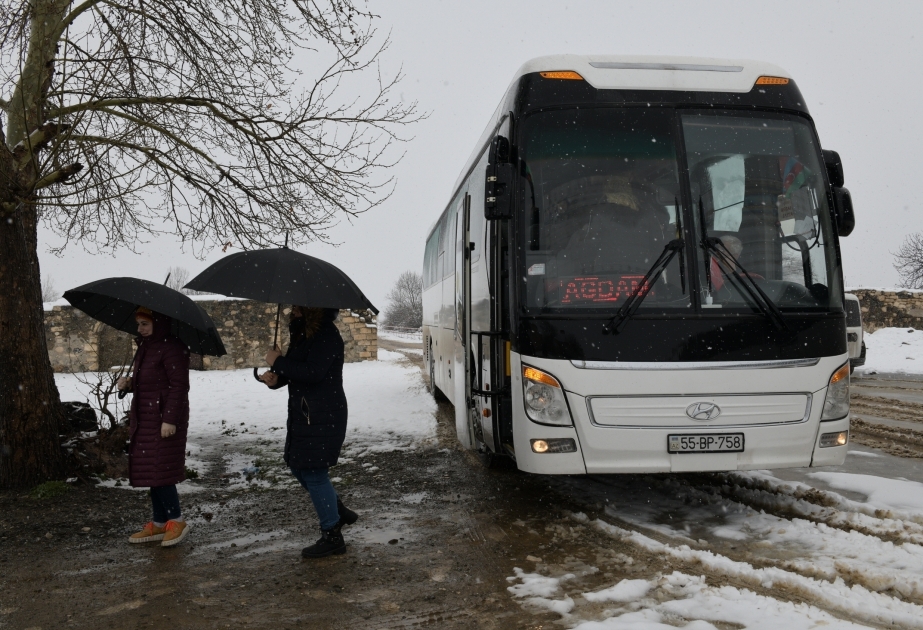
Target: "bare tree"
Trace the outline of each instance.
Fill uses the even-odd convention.
[[[106,370],[98,369],[94,372],[76,373],[75,378],[88,389],[88,402],[93,409],[106,418],[109,430],[115,428],[119,422],[128,412],[128,399],[118,399],[118,380],[127,374],[130,366],[121,365],[117,370]],[[125,361],[130,361],[131,357],[127,357]],[[90,401],[91,396],[95,403]]]
[[[422,296],[423,284],[421,275],[412,271],[406,271],[399,276],[394,286],[386,297],[388,302],[383,315],[384,323],[389,326],[405,328],[421,328],[423,319]]]
[[[393,183],[382,170],[395,163],[390,150],[401,126],[419,119],[415,105],[391,97],[400,75],[384,76],[376,62],[388,43],[375,36],[375,16],[359,10],[353,0],[256,0],[240,3],[213,0],[0,0],[0,111],[7,121],[0,135],[0,357],[0,486],[20,486],[61,475],[64,461],[56,437],[64,419],[45,346],[37,255],[37,228],[40,222],[91,251],[130,247],[152,235],[172,232],[201,252],[215,246],[248,248],[276,243],[287,233],[294,244],[326,238],[326,229],[340,217],[350,218],[379,204],[391,193]]]
[[[166,285],[171,288],[187,295],[214,295],[207,292],[200,291],[184,288],[184,285],[190,281],[190,273],[186,268],[179,266],[174,266],[169,268],[167,275]]]
[[[907,236],[897,252],[893,254],[895,258],[894,266],[900,276],[902,286],[914,289],[923,289],[923,233],[918,232]]]
[[[47,273],[41,281],[41,298],[43,302],[52,302],[58,300],[61,296],[56,290],[53,278]]]

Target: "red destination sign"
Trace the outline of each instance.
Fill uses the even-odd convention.
[[[600,303],[610,303],[628,298],[644,279],[644,275],[625,275],[605,277],[575,277],[571,279],[559,278],[550,282],[552,290],[557,289],[561,296],[561,304]],[[650,289],[650,294],[654,297],[654,292]]]

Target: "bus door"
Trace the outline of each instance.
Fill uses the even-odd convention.
[[[472,438],[478,442],[473,445],[479,447],[482,443],[490,452],[501,453],[500,438],[498,428],[498,414],[500,410],[500,397],[503,392],[503,372],[502,358],[506,346],[496,314],[500,288],[496,241],[497,222],[487,222],[482,211],[472,211],[471,222],[472,244],[471,289],[470,331],[468,356],[472,365],[469,377],[471,392],[470,411]],[[474,258],[480,248],[480,255]]]
[[[472,448],[469,413],[471,396],[471,380],[470,375],[471,365],[469,345],[471,290],[471,256],[469,230],[471,196],[466,193],[458,204],[456,210],[454,312],[455,327],[453,333],[453,345],[455,349],[453,360],[456,377],[453,383],[456,431],[459,441],[467,448]]]

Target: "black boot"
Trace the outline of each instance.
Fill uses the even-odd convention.
[[[337,504],[338,514],[340,519],[339,526],[354,524],[359,519],[358,514],[347,508],[338,497],[337,500]]]
[[[322,536],[316,543],[302,550],[302,557],[306,559],[311,559],[320,558],[332,555],[346,554],[346,546],[339,525],[329,530],[322,530]]]

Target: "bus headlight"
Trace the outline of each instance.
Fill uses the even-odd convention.
[[[567,406],[563,389],[558,380],[539,369],[523,366],[523,393],[526,413],[531,420],[543,424],[571,426],[572,422]]]
[[[846,363],[833,373],[829,381],[826,394],[821,421],[839,419],[845,417],[849,412],[850,407],[849,394],[849,382],[850,372],[849,363]]]

